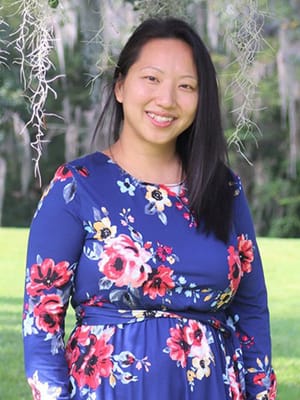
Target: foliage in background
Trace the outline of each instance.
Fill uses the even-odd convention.
[[[46,128],[46,120],[48,116],[52,116],[46,110],[45,106],[49,95],[52,94],[56,99],[57,95],[52,85],[57,76],[50,78],[49,72],[56,69],[50,57],[55,45],[54,21],[55,17],[52,7],[48,4],[57,4],[43,0],[17,0],[15,4],[17,7],[17,13],[21,18],[20,25],[14,35],[15,38],[13,43],[20,56],[15,60],[19,64],[21,81],[23,85],[23,89],[31,112],[30,119],[26,123],[20,133],[21,134],[26,130],[28,126],[32,126],[35,132],[35,139],[30,143],[35,153],[34,158],[34,174],[41,180],[39,164],[41,158]]]
[[[33,178],[33,154],[30,149],[30,142],[34,142],[38,127],[45,136],[45,141],[42,145],[43,155],[40,162],[43,184],[47,183],[59,164],[90,151],[90,142],[102,97],[119,49],[132,27],[147,16],[172,14],[186,18],[194,25],[208,45],[217,68],[222,96],[224,126],[229,142],[234,138],[238,147],[251,162],[251,167],[239,154],[233,145],[230,150],[232,167],[242,176],[259,234],[292,237],[300,237],[300,179],[299,175],[300,143],[300,121],[295,120],[295,112],[300,110],[300,102],[293,79],[300,72],[297,48],[300,38],[294,0],[283,3],[278,0],[270,0],[268,8],[266,0],[228,0],[160,1],[90,0],[83,2],[76,0],[60,0],[55,9],[48,6],[46,0],[20,0],[16,3],[6,0],[2,0],[3,5],[0,11],[0,48],[9,68],[0,64],[0,108],[5,111],[0,116],[0,158],[7,163],[6,190],[2,225],[27,226],[41,192],[38,181]],[[16,8],[16,4],[28,7],[36,3],[42,19],[46,9],[49,21],[36,39],[48,38],[48,45],[44,49],[47,62],[39,64],[33,69],[37,74],[27,81],[28,92],[22,92],[18,66],[14,62],[21,56],[15,46],[7,46],[12,34],[18,31],[22,20]],[[41,86],[42,94],[35,99],[40,106],[39,119],[33,121],[33,126],[25,125],[31,118],[35,102],[28,102],[23,94],[30,96],[30,83],[33,89],[39,88],[39,76],[50,87]],[[24,53],[36,60],[37,53],[30,51],[30,39]],[[44,103],[40,102],[46,90],[58,96],[49,96]],[[25,59],[24,70],[30,71],[30,57]],[[294,89],[282,94],[283,85]],[[50,118],[47,114],[57,114],[64,119]],[[293,49],[295,57],[290,55]]]
[[[7,55],[8,53],[6,49],[6,43],[0,36],[0,64],[7,66],[7,62],[6,64],[7,59]],[[0,33],[3,31],[3,27],[4,29],[7,25],[7,24],[4,20],[1,14],[0,13]],[[1,13],[2,7],[0,7],[0,12]]]
[[[134,10],[138,11],[140,16],[140,20],[142,21],[148,18],[157,16],[166,17],[171,15],[176,16],[182,18],[187,18],[187,7],[191,2],[188,0],[175,1],[171,0],[126,0],[134,5]]]
[[[245,140],[249,137],[257,143],[257,135],[261,133],[258,125],[254,118],[255,112],[260,111],[256,104],[256,97],[259,96],[256,79],[253,75],[253,70],[256,69],[257,59],[259,55],[267,45],[267,43],[263,36],[263,30],[267,12],[264,6],[258,0],[242,1],[236,0],[223,3],[225,2],[216,1],[212,2],[214,9],[219,9],[219,17],[225,33],[225,41],[229,52],[233,54],[233,60],[230,69],[234,71],[231,80],[225,89],[225,93],[228,93],[231,98],[239,99],[238,103],[235,108],[231,110],[235,120],[233,132],[229,134],[228,142],[229,146],[234,145],[237,151],[251,164],[251,162],[246,155],[247,150],[245,146]],[[225,12],[221,9],[225,6]]]

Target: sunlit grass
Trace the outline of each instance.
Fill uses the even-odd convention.
[[[262,256],[264,263],[266,280],[268,288],[273,345],[273,364],[278,376],[279,390],[278,400],[300,400],[300,341],[299,335],[300,321],[299,315],[300,303],[300,258],[299,254],[300,246],[300,240],[296,239],[278,239],[264,238],[259,240]]]
[[[264,265],[266,279],[269,295],[269,301],[273,342],[273,364],[278,376],[279,391],[278,400],[300,400],[300,338],[299,334],[300,278],[299,258],[300,240],[288,239],[271,239],[261,238],[259,244]],[[24,376],[21,331],[22,303],[24,280],[24,271],[26,247],[28,233],[28,229],[0,228],[0,348],[0,375],[1,379],[0,390],[0,399],[11,400],[31,400],[31,396]]]

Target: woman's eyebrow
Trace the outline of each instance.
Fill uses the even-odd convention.
[[[163,73],[165,72],[160,68],[155,66],[148,65],[150,66],[147,66],[140,68],[140,72],[141,71],[149,69],[152,69],[158,72]],[[198,80],[196,76],[189,74],[185,74],[179,77],[182,78],[189,78],[193,79],[197,81]]]

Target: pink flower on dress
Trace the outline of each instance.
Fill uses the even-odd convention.
[[[273,370],[270,375],[270,385],[268,395],[269,393],[269,399],[271,400],[275,400],[277,396],[277,383],[276,376]]]
[[[58,332],[60,328],[60,324],[64,315],[65,309],[61,299],[58,295],[52,294],[48,294],[50,295],[41,296],[40,301],[34,308],[34,315],[36,318],[36,324],[38,328],[46,332],[54,334],[54,333]]]
[[[113,281],[115,285],[119,287],[126,286],[130,286],[134,288],[140,287],[147,280],[148,276],[152,271],[151,266],[146,263],[151,257],[151,253],[134,241],[129,236],[122,234],[112,239],[105,245],[99,264],[99,269],[109,280]]]
[[[27,293],[31,296],[36,296],[41,295],[44,290],[50,289],[54,287],[57,288],[61,287],[69,281],[72,275],[72,271],[68,270],[69,264],[67,261],[62,261],[56,264],[52,258],[45,258],[41,264],[32,264],[30,271],[30,281],[27,286]]]
[[[176,361],[180,363],[182,367],[186,367],[188,357],[196,357],[200,359],[200,360],[205,359],[209,361],[213,360],[213,356],[208,342],[206,338],[206,329],[204,325],[197,321],[193,320],[189,320],[188,325],[180,326],[177,323],[175,328],[170,328],[171,337],[167,339],[167,344],[170,351],[170,355],[171,359]]]
[[[188,324],[185,328],[185,335],[189,344],[191,346],[189,355],[192,357],[196,357],[200,359],[205,359],[209,360],[213,358],[209,344],[206,337],[206,327],[198,321],[194,320],[189,320]]]
[[[245,273],[251,272],[252,268],[251,264],[254,259],[253,248],[252,241],[247,239],[243,234],[237,237],[237,242],[238,240],[237,251],[233,246],[229,246],[228,251],[228,259],[229,271],[228,278],[230,281],[230,286],[233,291],[236,292],[240,283],[241,279]]]
[[[203,326],[198,322],[194,320],[189,320],[189,325],[186,327],[185,328],[186,332],[185,332],[188,339],[188,342],[191,343],[192,346],[201,346],[203,338]]]
[[[143,291],[144,295],[148,295],[153,300],[155,300],[157,296],[164,297],[167,291],[168,290],[174,288],[175,284],[172,278],[173,270],[168,267],[162,265],[157,268],[157,270],[152,272],[149,276],[148,280],[144,283],[143,287]]]
[[[233,400],[244,400],[244,396],[242,392],[240,383],[237,380],[236,374],[233,367],[230,367],[228,370],[230,385],[230,386],[232,397]]]
[[[77,359],[71,359],[72,363],[69,367],[70,367],[72,374],[78,385],[81,388],[86,385],[95,390],[101,383],[101,377],[107,377],[112,373],[113,364],[110,358],[114,348],[112,344],[108,344],[106,338],[102,336],[99,338],[91,334],[90,337],[90,344],[79,352],[76,352]]]
[[[176,327],[170,328],[170,335],[172,336],[167,339],[167,344],[169,348],[170,352],[170,357],[171,359],[180,363],[181,367],[185,368],[187,364],[187,360],[190,350],[191,346],[190,342],[190,338],[185,328],[181,327],[176,323]]]
[[[240,283],[240,281],[243,275],[243,271],[242,271],[240,258],[238,253],[232,245],[228,249],[228,254],[229,252],[228,259],[229,271],[228,278],[230,281],[230,286],[233,291],[236,292]]]
[[[62,164],[57,170],[54,176],[53,181],[53,182],[58,181],[64,181],[69,178],[71,178],[73,177],[73,173],[70,169],[66,164]],[[75,166],[75,168],[81,176],[85,177],[89,176],[89,172],[86,167],[82,166]]]
[[[160,261],[165,262],[168,256],[170,256],[172,253],[172,247],[160,244],[159,243],[156,251],[156,255]]]
[[[73,173],[72,172],[68,167],[68,166],[64,164],[59,167],[56,172],[53,179],[54,183],[56,181],[63,181],[69,178],[73,177]]]
[[[254,375],[253,380],[254,384],[262,386],[264,386],[263,380],[266,378],[267,374],[265,372],[261,372]]]
[[[253,245],[251,240],[248,240],[243,234],[238,237],[238,249],[240,260],[241,260],[242,270],[247,273],[251,272],[252,267],[251,264],[253,262],[254,258]]]

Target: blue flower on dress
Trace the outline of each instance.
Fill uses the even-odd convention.
[[[121,193],[128,193],[130,196],[134,196],[136,187],[131,183],[129,178],[128,177],[123,181],[118,180],[117,183],[120,188]]]

